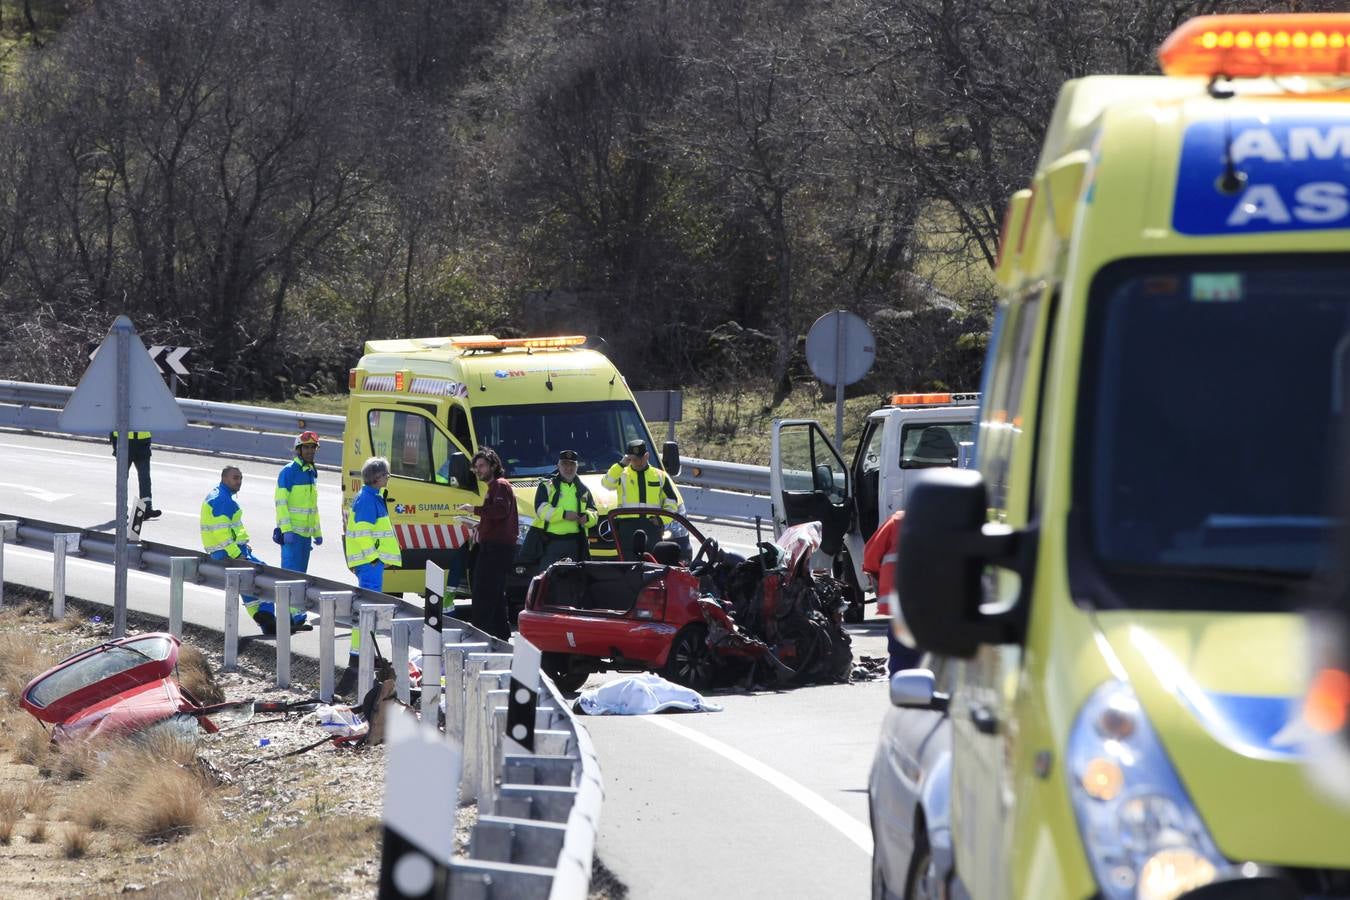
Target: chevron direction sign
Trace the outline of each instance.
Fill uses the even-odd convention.
[[[164,374],[166,366],[170,372],[184,378],[190,374],[182,360],[194,348],[154,345],[148,348],[149,356],[161,374]],[[98,347],[88,357],[92,361],[98,353]]]

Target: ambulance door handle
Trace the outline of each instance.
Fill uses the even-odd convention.
[[[998,719],[991,710],[981,705],[971,705],[970,710],[970,718],[978,732],[988,735],[994,735],[998,733],[999,727]]]

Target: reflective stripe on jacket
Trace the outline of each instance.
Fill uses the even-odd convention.
[[[312,538],[322,536],[318,508],[317,473],[314,467],[306,464],[297,457],[280,471],[275,492],[276,524],[282,533],[293,532],[303,537]]]
[[[243,553],[240,545],[247,543],[250,538],[242,523],[242,510],[227,486],[222,482],[210,491],[202,504],[200,514],[200,527],[202,544],[208,554],[222,551],[231,559],[238,559]]]
[[[346,526],[345,551],[347,566],[352,569],[370,562],[379,561],[390,567],[401,567],[401,551],[389,517],[386,501],[375,488],[365,484],[348,510]]]
[[[887,616],[890,612],[890,604],[896,599],[895,570],[904,511],[897,511],[890,516],[866,542],[862,570],[876,581],[877,613]]]
[[[577,479],[569,484],[556,475],[548,481],[541,482],[536,489],[535,498],[536,517],[532,523],[533,527],[543,528],[550,534],[571,535],[594,528],[598,521],[598,515],[592,495],[584,483]],[[563,518],[564,512],[584,512],[582,521],[568,521]]]
[[[665,472],[649,464],[642,472],[615,463],[611,466],[603,480],[605,486],[615,490],[617,497],[617,507],[645,506],[661,508],[671,512],[677,512],[679,504],[673,483]]]

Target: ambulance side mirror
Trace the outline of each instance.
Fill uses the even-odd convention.
[[[681,468],[681,462],[678,443],[675,441],[668,441],[663,443],[662,458],[663,469],[672,477],[679,476]]]
[[[478,493],[476,479],[468,459],[464,453],[456,451],[451,454],[450,461],[450,471],[453,484],[460,488]]]
[[[1020,643],[1033,571],[1035,529],[1017,531],[987,522],[987,497],[981,474],[977,470],[929,469],[916,480],[909,497],[899,543],[898,590],[903,617],[919,648],[946,656],[971,658],[982,644]],[[1021,577],[1021,597],[1003,612],[984,611],[986,567],[991,566],[1015,570]]]

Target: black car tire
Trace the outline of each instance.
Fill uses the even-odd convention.
[[[934,893],[932,884],[928,877],[928,870],[932,864],[932,855],[926,837],[921,833],[915,835],[915,846],[904,894],[905,900],[935,900],[941,893]]]
[[[697,691],[705,690],[713,683],[715,672],[715,659],[707,643],[707,628],[704,624],[695,622],[687,625],[678,633],[672,643],[663,672],[663,677]]]
[[[562,693],[575,693],[583,686],[591,673],[584,669],[574,668],[571,664],[571,659],[568,654],[550,652],[542,654],[541,663],[542,667]]]

